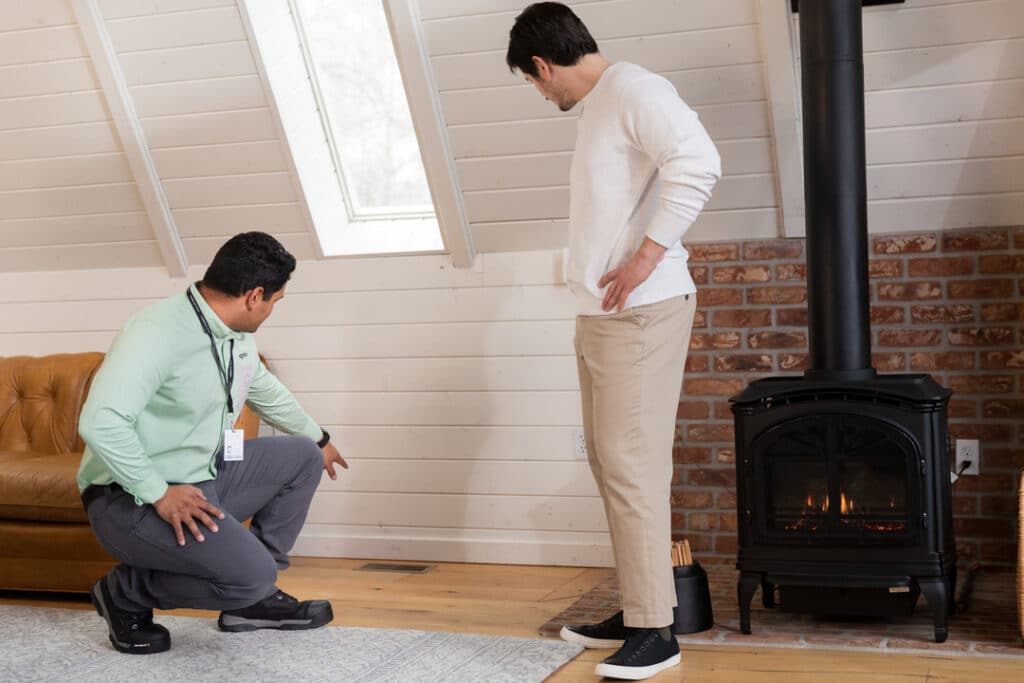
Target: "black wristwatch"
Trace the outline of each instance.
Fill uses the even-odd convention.
[[[317,446],[322,449],[329,443],[330,439],[330,434],[326,430],[321,427],[323,435],[321,439],[317,442]]]

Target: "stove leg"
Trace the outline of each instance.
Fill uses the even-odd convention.
[[[947,619],[950,609],[950,603],[952,599],[949,589],[949,583],[947,579],[935,577],[918,578],[918,583],[928,602],[929,607],[934,619],[935,627],[935,642],[940,643],[945,642],[948,636]]]
[[[751,608],[751,602],[755,592],[760,585],[763,579],[763,575],[759,573],[749,572],[741,572],[737,589],[740,614],[740,624],[741,632],[748,635],[751,634],[750,618]]]
[[[760,583],[762,595],[762,604],[767,609],[771,609],[776,607],[775,596],[775,585],[768,582],[766,577],[762,577]]]

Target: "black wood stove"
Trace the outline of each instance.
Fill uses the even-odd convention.
[[[951,393],[926,375],[878,375],[871,366],[867,264],[867,212],[865,166],[861,0],[819,0],[800,4],[810,370],[802,377],[779,377],[756,381],[731,401],[735,419],[737,483],[739,598],[742,632],[750,633],[750,601],[760,585],[765,606],[773,608],[778,587],[783,609],[849,615],[893,614],[912,609],[922,591],[934,616],[936,642],[945,641],[956,581],[956,557],[952,523],[947,405]]]

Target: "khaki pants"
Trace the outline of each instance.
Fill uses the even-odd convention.
[[[584,434],[590,465],[605,507],[620,584],[625,626],[649,628],[671,625],[676,598],[670,558],[672,453],[685,359],[697,300],[690,294],[606,316],[577,316],[575,344],[582,397]]]

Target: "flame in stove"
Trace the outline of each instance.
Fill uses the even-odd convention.
[[[840,510],[841,514],[846,515],[852,514],[854,509],[854,502],[852,498],[848,499],[845,494],[845,491],[841,491],[841,505]]]

